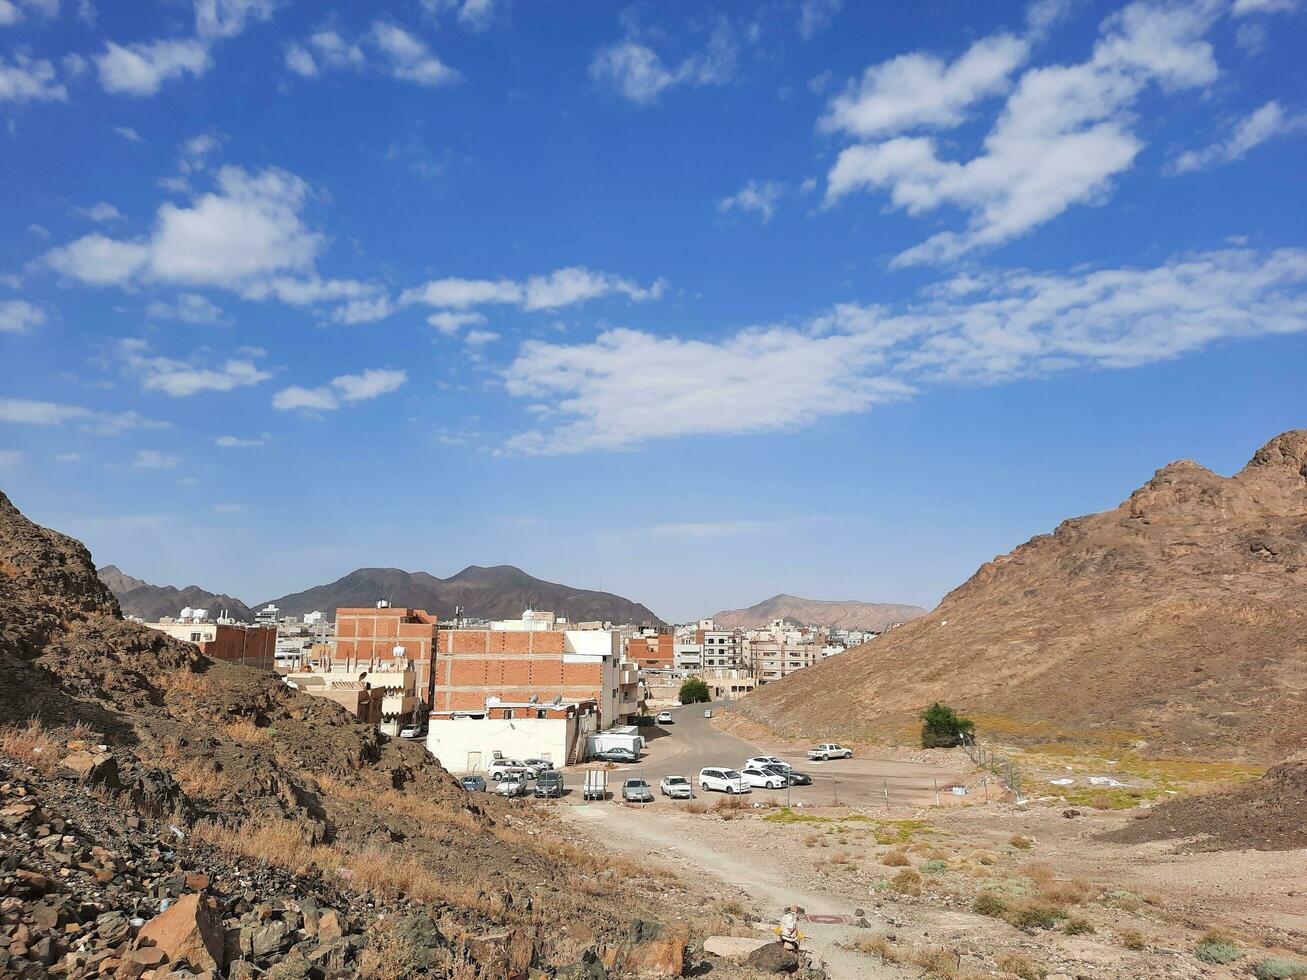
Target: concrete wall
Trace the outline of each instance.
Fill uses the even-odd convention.
[[[510,718],[432,717],[429,723],[427,748],[445,768],[452,772],[483,771],[491,764],[495,750],[507,758],[522,759],[536,757],[550,759],[558,769],[564,767],[576,732],[577,718]]]

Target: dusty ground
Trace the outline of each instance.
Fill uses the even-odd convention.
[[[882,809],[864,806],[716,809],[716,795],[689,808],[661,801],[643,809],[612,803],[556,810],[577,837],[673,869],[696,885],[721,888],[716,906],[726,912],[743,907],[767,923],[775,922],[783,907],[794,900],[820,919],[804,925],[809,945],[824,957],[833,978],[1023,976],[1122,978],[1247,976],[1250,965],[1266,955],[1307,958],[1307,851],[1181,853],[1181,843],[1120,844],[1101,839],[1102,833],[1131,824],[1132,811],[1079,810],[1069,819],[1061,802],[1025,805],[969,797],[962,806]],[[1193,952],[1211,929],[1223,932],[1239,946],[1240,959],[1227,967],[1202,962]],[[999,898],[1009,917],[1033,908],[1024,929],[974,909],[979,894]]]

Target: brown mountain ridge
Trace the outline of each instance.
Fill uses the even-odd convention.
[[[923,706],[940,699],[976,718],[981,734],[1013,741],[1099,741],[1149,752],[1273,762],[1307,746],[1307,733],[1299,722],[1307,699],[1307,428],[1287,432],[1268,442],[1234,477],[1223,477],[1187,459],[1169,464],[1113,510],[1072,519],[984,565],[929,614],[873,641],[759,690],[739,706],[746,715],[779,731],[814,738],[908,737]]]
[[[727,610],[716,613],[712,618],[718,625],[730,628],[757,628],[766,626],[775,619],[782,618],[802,625],[846,629],[882,631],[891,626],[909,621],[926,614],[927,610],[916,605],[855,601],[815,600],[784,594],[779,594],[747,608]]]

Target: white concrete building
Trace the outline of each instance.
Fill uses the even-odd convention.
[[[427,750],[450,772],[483,772],[498,755],[513,759],[540,758],[549,760],[559,769],[583,759],[588,737],[597,730],[599,715],[595,701],[503,702],[490,698],[481,710],[434,710],[430,716],[427,738]]]

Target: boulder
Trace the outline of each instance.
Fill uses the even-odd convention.
[[[488,976],[502,977],[506,980],[517,980],[526,976],[534,956],[533,942],[519,929],[506,929],[465,939],[465,945],[471,958],[475,960],[482,972]]]
[[[704,943],[704,952],[726,958],[736,960],[744,960],[755,951],[763,946],[776,944],[775,940],[758,937],[714,936],[706,939]]]
[[[113,756],[106,752],[95,752],[80,750],[71,752],[60,762],[63,768],[73,774],[82,781],[92,785],[103,784],[113,789],[121,788],[117,763]]]
[[[798,955],[777,942],[769,942],[749,955],[745,961],[747,965],[763,974],[793,974],[799,970],[801,963]]]
[[[344,931],[338,913],[330,908],[321,911],[318,921],[317,936],[322,943],[329,944],[334,942],[342,937]]]
[[[679,977],[684,974],[686,963],[686,950],[689,940],[688,928],[682,925],[668,925],[646,920],[637,920],[632,926],[628,942],[624,947],[620,958],[622,976],[645,977]]]
[[[169,960],[174,962],[184,960],[197,969],[221,970],[224,956],[223,929],[220,916],[212,900],[199,893],[189,893],[176,900],[166,910],[146,923],[141,929],[138,938],[142,946],[153,945],[166,953]]]

